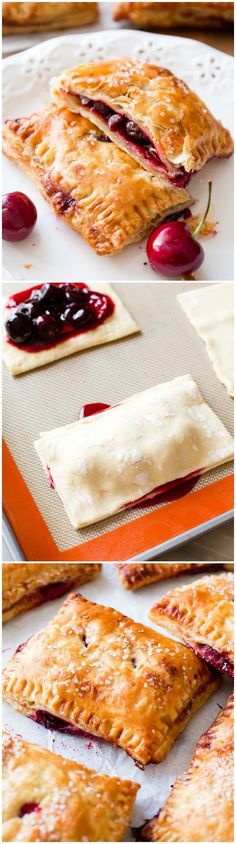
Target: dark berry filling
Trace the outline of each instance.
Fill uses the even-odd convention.
[[[29,716],[38,723],[48,729],[55,730],[69,734],[86,737],[93,738],[93,734],[83,730],[67,721],[53,715],[45,710],[34,710],[36,711]]]
[[[95,328],[113,314],[115,306],[110,297],[92,290],[86,285],[78,283],[74,284],[47,283],[35,286],[21,293],[17,293],[8,300],[7,305],[9,313],[5,323],[8,342],[20,346],[24,346],[25,351],[32,352],[41,351],[46,348],[50,348],[65,340],[69,337]]]
[[[35,812],[39,812],[42,810],[41,809],[40,805],[35,802],[29,802],[24,804],[23,804],[18,813],[19,817],[23,817],[25,814],[29,814]]]
[[[38,590],[40,594],[43,601],[48,601],[56,599],[62,596],[73,588],[76,582],[72,580],[68,580],[66,581],[60,581],[42,586]]]
[[[189,180],[189,175],[182,166],[175,168],[175,172],[169,172],[165,163],[160,157],[156,149],[148,136],[142,130],[137,123],[127,117],[123,114],[118,113],[113,110],[103,102],[99,100],[95,101],[85,96],[78,97],[83,107],[103,120],[109,129],[113,132],[117,132],[123,139],[134,147],[142,156],[146,160],[159,170],[163,170],[171,181],[177,186],[184,187]]]
[[[234,666],[229,656],[226,652],[219,652],[213,648],[207,645],[201,644],[197,644],[194,648],[195,652],[214,668],[220,672],[226,673],[229,677],[234,677]]]

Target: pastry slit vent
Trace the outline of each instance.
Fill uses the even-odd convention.
[[[162,170],[167,176],[176,186],[183,187],[188,183],[190,176],[181,165],[177,168],[170,165],[168,161],[163,160],[163,154],[159,148],[142,128],[127,115],[113,110],[109,105],[100,100],[95,100],[82,95],[75,95],[73,91],[68,88],[68,95],[77,98],[84,112],[89,112],[102,123],[107,132],[111,132],[112,136],[117,134],[131,151],[136,152],[143,161],[151,165],[158,170]]]

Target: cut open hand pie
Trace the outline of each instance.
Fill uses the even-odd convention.
[[[197,95],[190,90],[186,83],[165,68],[140,63],[125,58],[91,65],[83,65],[66,71],[53,81],[54,96],[72,110],[90,118],[93,123],[149,171],[154,174],[160,171],[165,174],[173,185],[184,187],[193,173],[201,169],[213,157],[226,158],[232,153],[233,143],[229,132],[213,116]]]
[[[189,374],[158,385],[125,400],[103,412],[42,434],[40,439],[34,443],[36,450],[47,475],[49,470],[56,490],[74,527],[79,528],[99,521],[143,499],[147,494],[163,492],[163,485],[201,474],[216,466],[231,460],[233,456],[233,439],[219,419],[202,397],[198,387]]]
[[[198,742],[188,768],[176,781],[164,806],[153,820],[147,823],[143,828],[140,840],[151,841],[176,842],[234,842],[234,789],[233,785],[234,773],[234,761],[233,754],[234,732],[233,720],[234,712],[234,702],[232,694],[223,709],[209,728],[201,737]]]
[[[234,13],[234,2],[189,2],[152,2],[133,2],[120,2],[115,5],[114,14],[114,19],[117,21],[124,19],[128,20],[140,28],[155,29],[171,29],[177,27],[197,28],[200,27],[204,29],[224,28],[233,25]]]
[[[2,6],[3,14],[3,34],[19,34],[23,32],[27,32],[62,29],[72,27],[84,26],[95,21],[98,13],[98,4],[94,2],[3,2]]]
[[[222,564],[196,563],[165,563],[161,564],[157,563],[118,563],[116,565],[122,586],[128,590],[135,590],[146,585],[183,574],[197,574],[199,571],[209,569],[219,568]]]
[[[81,596],[72,593],[67,599],[55,618],[42,630],[20,645],[5,669],[3,680],[3,698],[19,711],[47,727],[74,734],[82,732],[102,738],[124,750],[142,767],[151,761],[157,763],[163,760],[192,716],[218,686],[218,675],[186,647],[165,637],[145,626],[137,623],[113,609],[92,603]]]
[[[120,251],[127,245],[141,239],[163,219],[188,207],[193,201],[185,189],[178,189],[156,170],[154,176],[138,164],[89,121],[65,107],[53,105],[44,111],[27,118],[6,121],[3,130],[3,147],[6,155],[26,170],[36,183],[44,197],[59,217],[69,224],[75,231],[83,236],[99,255],[109,255]]]
[[[25,741],[19,736],[14,736],[5,731],[3,741],[3,841],[40,842],[103,842],[121,841],[128,827],[136,794],[140,786],[130,781],[99,774],[72,760],[58,755],[46,749]]]
[[[101,569],[101,564],[91,563],[66,564],[50,563],[2,563],[2,600],[3,622],[7,621],[18,614],[41,604],[47,601],[60,597],[70,590],[92,579],[98,574]]]
[[[185,586],[176,588],[164,595],[158,603],[153,606],[149,613],[151,620],[170,631],[186,644],[198,655],[219,671],[228,674],[231,678],[234,674],[234,612],[233,601],[234,597],[233,576],[229,573],[206,576]]]

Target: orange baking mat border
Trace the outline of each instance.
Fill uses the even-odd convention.
[[[186,496],[183,503],[183,499],[179,499],[110,531],[100,536],[64,551],[59,550],[18,468],[4,439],[3,440],[3,507],[12,529],[27,560],[32,561],[59,561],[63,560],[78,561],[121,561],[144,553],[151,548],[182,534],[233,509],[234,495],[233,473]]]

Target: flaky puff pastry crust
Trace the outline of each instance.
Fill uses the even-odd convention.
[[[14,655],[4,671],[3,688],[3,698],[24,714],[52,728],[52,715],[56,720],[56,728],[75,731],[79,729],[110,742],[125,750],[141,766],[151,762],[161,762],[194,713],[218,686],[218,676],[187,648],[134,621],[111,608],[97,605],[76,594],[71,594],[57,615],[44,630],[32,636]]]
[[[188,573],[197,574],[199,570],[203,570],[220,567],[221,564],[197,563],[165,563],[161,564],[157,563],[117,563],[116,565],[122,586],[126,589],[130,590],[134,590],[154,582],[156,582],[183,574]]]
[[[91,563],[65,564],[51,563],[2,563],[2,599],[3,623],[20,613],[39,605],[47,600],[59,597],[67,591],[92,579],[98,574],[101,569],[101,564]],[[62,587],[56,590],[56,586]]]
[[[113,16],[116,21],[127,19],[140,28],[149,28],[154,29],[158,28],[169,29],[176,27],[201,27],[209,29],[226,27],[233,25],[234,13],[234,2],[145,2],[122,2],[115,4]]]
[[[3,2],[2,7],[3,34],[18,34],[25,32],[52,30],[83,26],[96,21],[98,14],[98,4],[95,2],[9,2]]]
[[[202,578],[185,586],[179,587],[168,593],[150,610],[149,615],[152,621],[169,630],[177,636],[197,654],[215,668],[232,677],[234,673],[234,614],[233,603],[234,597],[233,576],[229,573],[210,575]]]
[[[6,155],[25,169],[37,184],[42,194],[57,214],[88,241],[98,254],[111,254],[121,251],[127,244],[140,240],[165,217],[189,206],[193,202],[186,190],[172,187],[166,179],[158,173],[154,177],[134,161],[129,155],[114,144],[101,140],[101,132],[85,118],[70,112],[67,107],[53,105],[44,111],[27,118],[6,121],[3,128],[3,147]]]
[[[64,72],[51,83],[54,96],[74,111],[85,116],[89,114],[91,121],[100,128],[105,129],[109,137],[151,172],[156,173],[159,167],[164,167],[169,179],[178,179],[178,185],[192,173],[199,170],[213,157],[227,157],[233,152],[233,143],[230,134],[212,114],[196,94],[192,92],[185,82],[165,68],[142,63],[125,58],[95,64],[82,65]],[[134,122],[139,127],[155,149],[162,163],[153,164],[144,151],[143,144],[139,145],[124,137],[123,131],[111,129],[102,115],[81,104],[80,98],[84,96],[95,102],[102,102],[115,112]]]
[[[106,842],[121,841],[129,822],[136,793],[140,786],[130,781],[98,774],[77,763],[24,740],[5,731],[3,745],[3,841],[15,841],[30,842],[37,841]]]
[[[219,714],[209,729],[203,734],[199,740],[187,771],[179,777],[173,787],[164,807],[156,817],[145,825],[142,831],[141,840],[173,842],[230,842],[234,840],[233,797],[233,724],[234,700],[231,694],[224,708]]]

